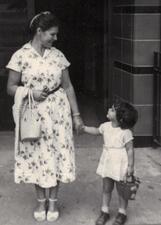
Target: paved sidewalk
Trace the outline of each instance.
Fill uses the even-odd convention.
[[[102,183],[101,178],[95,173],[101,151],[102,139],[99,137],[83,134],[84,135],[75,137],[77,173],[77,180],[71,184],[60,186],[59,202],[61,213],[61,217],[57,222],[51,223],[45,221],[40,223],[46,225],[50,224],[63,225],[94,225],[100,209],[101,193]],[[13,132],[0,132],[0,203],[1,207],[0,214],[0,225],[34,225],[39,223],[33,219],[32,214],[35,204],[35,195],[33,186],[24,184],[16,185],[13,180],[14,152],[13,150],[14,142]],[[129,204],[127,225],[161,225],[161,149],[141,148],[136,148],[136,175],[140,177],[142,182],[135,201],[130,201]],[[111,221],[106,224],[111,225],[117,212],[117,198],[116,191],[114,191],[111,206]]]

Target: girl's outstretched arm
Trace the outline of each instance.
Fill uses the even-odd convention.
[[[126,143],[126,149],[128,157],[128,168],[127,175],[132,175],[134,172],[134,154],[133,141],[128,141],[130,142]]]
[[[99,135],[100,133],[98,128],[94,127],[92,127],[84,126],[84,132],[95,135]]]

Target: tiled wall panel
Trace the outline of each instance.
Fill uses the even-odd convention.
[[[134,73],[133,78],[133,91],[134,89],[133,98],[133,103],[136,104],[144,105],[153,104],[153,75],[147,74],[148,75],[144,74],[144,75],[139,74],[135,75]]]
[[[161,9],[156,6],[161,6],[161,0],[136,0],[132,1],[124,0],[115,0],[114,15],[116,19],[115,24],[117,23],[117,25],[114,29],[113,37],[115,45],[114,49],[113,58],[114,63],[115,67],[113,71],[113,89],[115,93],[124,99],[132,103],[138,109],[139,115],[139,120],[134,130],[134,136],[153,136],[153,77],[152,73],[153,61],[153,55],[154,51],[160,51],[161,27]]]
[[[127,39],[131,39],[133,38],[134,26],[134,16],[130,14],[123,14],[122,17],[122,35],[121,35],[122,37]]]
[[[160,14],[136,14],[134,20],[134,39],[140,39],[144,40],[151,39],[160,39]]]
[[[113,90],[113,94],[116,95],[120,96],[123,99],[127,101],[128,101],[132,102],[133,98],[132,99],[133,93],[132,76],[131,74],[124,71],[120,69],[116,68],[114,68],[113,81],[114,86]]]
[[[114,48],[115,60],[120,61],[127,64],[133,64],[133,42],[131,40],[127,40],[120,38],[114,38],[113,42],[114,46]]]
[[[135,66],[142,65],[153,66],[153,55],[154,51],[159,51],[160,49],[160,40],[156,41],[135,41],[134,39],[134,43],[133,56],[134,54],[133,61],[134,59],[133,64]]]
[[[152,136],[153,123],[152,112],[153,114],[153,109],[152,105],[143,105],[145,106],[139,105],[134,105],[136,108],[138,112],[138,121],[135,127],[134,128],[134,132],[135,136]]]
[[[124,71],[123,70],[121,74],[122,84],[122,98],[127,101],[132,102],[133,98],[133,91],[132,78],[132,74]]]
[[[116,5],[133,5],[135,1],[136,0],[116,0],[114,1],[118,4]]]
[[[152,6],[150,5],[155,6],[159,6],[161,4],[160,1],[161,0],[135,0],[135,5],[148,5]]]
[[[127,64],[128,64],[132,65],[133,63],[133,42],[130,40],[122,39],[121,46],[121,53],[122,51],[121,56],[121,61]]]

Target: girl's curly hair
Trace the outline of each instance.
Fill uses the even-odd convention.
[[[116,117],[120,127],[123,129],[129,129],[133,127],[136,123],[138,119],[138,113],[136,109],[132,105],[127,102],[121,100],[116,99],[114,103],[114,107],[116,111]]]

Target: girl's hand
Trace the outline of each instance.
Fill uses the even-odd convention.
[[[127,171],[127,176],[130,176],[134,174],[134,167],[132,166],[128,166]]]
[[[37,90],[33,90],[33,96],[35,101],[43,101],[47,98],[48,94],[46,90],[41,91]]]
[[[125,176],[123,178],[123,182],[126,183],[127,179],[127,174],[125,174]]]
[[[127,172],[123,178],[123,180],[126,184],[127,181],[130,181],[131,177],[134,173],[134,168],[132,166],[128,166],[127,171]]]
[[[74,116],[73,119],[74,127],[76,131],[77,134],[80,134],[82,132],[84,125],[84,124],[81,117],[79,116]]]

